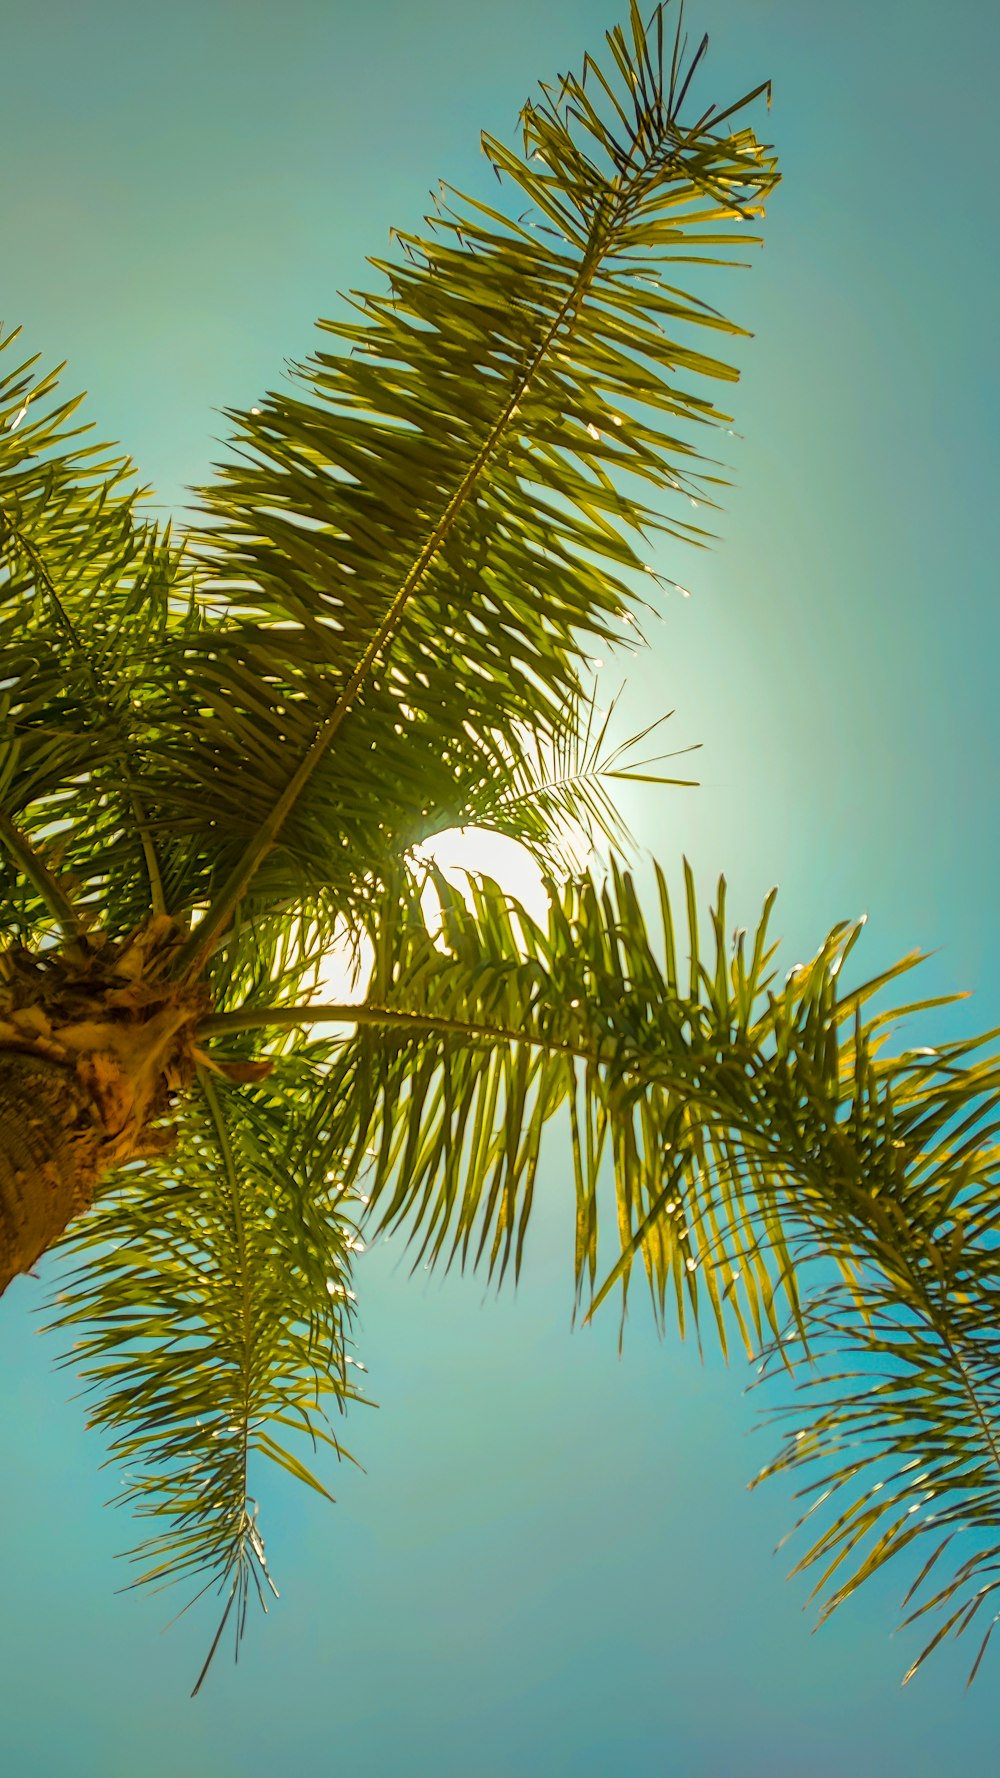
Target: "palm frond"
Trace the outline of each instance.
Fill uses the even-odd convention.
[[[109,1436],[110,1463],[125,1478],[116,1502],[129,1505],[152,1529],[131,1557],[141,1570],[136,1584],[199,1580],[224,1595],[224,1622],[233,1619],[239,1643],[252,1589],[264,1604],[269,1580],[250,1469],[263,1456],[326,1494],[327,1490],[295,1446],[344,1454],[327,1414],[359,1396],[349,1377],[350,1266],[356,1222],[338,1175],[340,1144],[335,1120],[317,1110],[326,1059],[323,1045],[279,1060],[266,1082],[238,1088],[206,1066],[197,1097],[180,1109],[178,1146],[153,1178],[146,1167],[122,1171],[63,1245],[71,1269],[59,1290],[54,1325],[74,1338],[66,1361],[81,1372],[91,1402],[90,1421]]]
[[[426,236],[398,235],[402,260],[372,262],[388,281],[385,295],[353,294],[358,319],[321,322],[335,344],[297,369],[299,393],[271,393],[250,413],[233,413],[237,453],[204,496],[205,626],[163,662],[184,704],[189,747],[165,737],[155,793],[214,861],[208,909],[183,961],[191,969],[207,956],[242,900],[257,909],[321,875],[343,910],[367,879],[431,833],[466,820],[486,784],[525,756],[525,737],[560,738],[568,702],[580,696],[580,649],[630,635],[650,534],[704,537],[688,515],[714,484],[697,439],[726,418],[694,383],[736,378],[732,366],[692,344],[696,332],[737,335],[740,329],[674,286],[675,262],[731,263],[752,239],[745,227],[777,180],[772,157],[732,116],[758,94],[684,122],[678,109],[687,78],[654,47],[633,7],[630,38],[611,33],[612,73],[598,77],[594,64],[526,107],[521,155],[488,138],[483,146],[513,202],[505,211],[445,189]],[[614,129],[590,97],[586,79],[621,97]],[[622,479],[667,491],[667,511],[627,491]]]
[[[609,738],[621,692],[612,698],[605,710],[597,707],[598,685],[595,680],[589,699],[581,694],[568,702],[561,728],[550,737],[526,736],[521,756],[511,755],[504,778],[492,780],[468,822],[504,833],[526,845],[553,876],[580,872],[594,850],[619,854],[635,851],[635,840],[619,807],[619,786],[631,782],[692,789],[696,781],[653,770],[666,760],[697,750],[698,744],[638,759],[635,752],[674,712],[667,713],[635,734],[613,744]]]
[[[142,729],[151,716],[145,682],[148,663],[167,625],[179,554],[135,513],[139,494],[130,462],[79,440],[88,428],[71,425],[80,402],[51,403],[58,375],[33,375],[34,359],[0,377],[0,692],[3,718],[0,776],[5,814],[50,877],[64,878],[79,918],[126,928],[165,906],[156,845],[141,793]],[[0,836],[0,893],[8,906],[18,906],[32,874],[8,833]],[[21,922],[39,910],[33,901],[21,906]],[[9,349],[17,334],[0,339],[0,350]]]
[[[469,907],[438,878],[442,930],[427,928],[416,884],[404,885],[383,911],[366,1005],[210,1016],[206,1034],[335,1018],[357,1026],[330,1070],[330,1095],[356,1119],[347,1175],[363,1176],[377,1230],[403,1227],[420,1261],[486,1265],[491,1277],[520,1268],[531,1217],[543,1131],[559,1110],[570,1116],[575,1186],[574,1280],[590,1315],[643,1264],[661,1324],[671,1296],[681,1331],[709,1321],[726,1351],[731,1322],[748,1351],[765,1342],[764,1375],[798,1380],[798,1396],[774,1411],[794,1429],[762,1476],[806,1466],[820,1476],[805,1489],[824,1527],[797,1567],[819,1567],[827,1614],[881,1566],[930,1535],[938,1544],[912,1595],[961,1530],[958,1568],[911,1615],[947,1613],[911,1672],[949,1630],[962,1631],[994,1596],[1000,1544],[1000,1296],[996,1199],[1000,1122],[1000,1062],[982,1038],[884,1057],[888,1026],[939,1002],[862,1014],[914,958],[846,992],[838,984],[860,925],[837,927],[815,959],[776,983],[766,909],[752,941],[726,934],[724,883],[703,946],[690,874],[685,877],[686,934],[658,873],[661,932],[650,934],[628,876],[616,869],[603,889],[585,876],[553,898],[547,933],[487,879],[471,886]],[[602,1158],[612,1161],[616,1258],[598,1286]]]
[[[962,1041],[871,1067],[865,1093],[897,1161],[895,1177],[849,1199],[800,1208],[800,1279],[817,1267],[817,1250],[840,1263],[841,1278],[827,1278],[805,1303],[800,1324],[772,1346],[764,1358],[765,1377],[779,1360],[802,1371],[797,1402],[783,1404],[772,1417],[788,1426],[783,1448],[759,1476],[804,1471],[808,1478],[800,1493],[810,1503],[796,1529],[810,1525],[814,1538],[794,1570],[816,1573],[813,1596],[824,1595],[823,1619],[853,1594],[865,1579],[903,1554],[931,1550],[903,1604],[919,1599],[905,1623],[936,1617],[935,1631],[907,1671],[908,1680],[947,1633],[961,1634],[986,1607],[989,1618],[969,1676],[974,1678],[995,1623],[1000,1531],[1000,1219],[996,1208],[1000,1158],[1000,1064],[995,1055],[975,1056],[980,1042]]]
[[[727,1320],[734,1317],[748,1346],[779,1328],[778,1299],[797,1300],[782,1206],[825,1194],[831,1181],[878,1178],[887,1163],[879,1127],[869,1124],[850,1084],[870,1028],[854,1029],[857,1012],[897,971],[838,997],[837,977],[859,929],[839,926],[813,962],[775,990],[768,900],[749,955],[744,934],[731,945],[725,933],[725,884],[711,918],[711,948],[703,955],[691,875],[686,876],[688,979],[682,983],[678,961],[682,945],[665,878],[657,872],[661,920],[655,936],[643,916],[631,877],[616,866],[604,886],[586,874],[552,895],[547,932],[486,878],[473,884],[469,907],[436,876],[444,916],[440,932],[427,926],[416,879],[401,881],[373,930],[375,960],[365,1005],[329,1013],[358,1027],[332,1067],[330,1092],[356,1118],[351,1174],[370,1167],[366,1185],[383,1227],[406,1221],[422,1257],[485,1261],[498,1278],[520,1261],[531,1210],[542,1131],[561,1107],[570,1115],[575,1183],[575,1274],[578,1299],[589,1290],[591,1310],[641,1262],[660,1318],[672,1293],[681,1323],[707,1301],[724,1345]],[[618,1258],[598,1288],[599,1169],[606,1153],[613,1163]],[[268,1023],[285,1029],[321,1016],[316,1007],[215,1014],[205,1020],[205,1036]]]
[[[300,396],[271,395],[254,413],[236,414],[236,456],[206,496],[206,523],[181,553],[137,516],[130,466],[78,441],[72,402],[46,410],[56,382],[19,365],[0,391],[0,495],[3,506],[0,667],[9,709],[5,807],[84,918],[130,930],[151,908],[202,923],[184,967],[224,946],[217,968],[237,1003],[264,957],[281,947],[289,909],[314,936],[363,919],[372,884],[415,843],[496,805],[496,785],[526,780],[541,749],[575,747],[568,714],[581,708],[580,650],[587,641],[635,640],[636,580],[655,529],[693,537],[688,503],[710,492],[696,437],[727,417],[688,382],[737,374],[692,344],[695,334],[742,332],[668,280],[688,255],[730,262],[750,239],[745,223],[776,182],[774,161],[728,107],[684,121],[679,50],[664,62],[662,19],[648,36],[633,7],[629,37],[612,32],[610,74],[593,65],[525,108],[523,154],[483,144],[513,201],[506,212],[446,190],[426,237],[400,237],[401,261],[382,264],[387,294],[354,297],[359,319],[322,323],[335,345],[299,369]],[[622,840],[610,801],[589,773],[548,783],[543,798]],[[22,923],[43,910],[29,878],[4,851],[2,890]],[[513,795],[499,818],[544,849],[542,810]],[[672,510],[661,513],[617,483],[665,489]],[[631,119],[624,135],[600,115],[617,89]],[[566,214],[561,242],[551,232],[554,208]]]

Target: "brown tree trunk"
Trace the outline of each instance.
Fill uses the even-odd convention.
[[[88,1113],[87,1095],[73,1067],[36,1054],[0,1048],[0,1295],[17,1274],[28,1271],[64,1231],[71,1219],[87,1208],[99,1173],[99,1127]]]
[[[193,1034],[209,1002],[205,986],[180,987],[163,980],[164,968],[184,933],[174,921],[158,916],[117,944],[97,933],[70,946],[33,953],[18,946],[0,954],[0,1295],[17,1274],[29,1270],[88,1206],[102,1177],[133,1160],[165,1151],[174,1133],[164,1122],[173,1094],[189,1083],[199,1056]]]

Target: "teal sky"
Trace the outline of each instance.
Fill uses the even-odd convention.
[[[748,1374],[657,1338],[638,1304],[618,1360],[616,1314],[572,1335],[568,1157],[554,1136],[523,1283],[497,1301],[474,1279],[412,1279],[389,1242],[359,1260],[360,1350],[380,1412],[354,1414],[347,1441],[365,1467],[335,1476],[335,1510],[266,1477],[264,1534],[283,1599],[193,1704],[186,1697],[210,1628],[205,1616],[158,1633],[182,1599],[113,1595],[130,1526],[100,1505],[118,1486],[33,1314],[42,1287],[15,1286],[0,1314],[3,1744],[11,1778],[262,1778],[280,1771],[359,1778],[833,1778],[994,1770],[996,1659],[966,1696],[967,1650],[947,1651],[900,1693],[913,1642],[889,1635],[908,1575],[879,1580],[814,1637],[805,1588],[770,1551],[796,1515],[781,1486],[748,1496],[744,1484],[771,1452],[743,1393]],[[776,93],[768,124],[786,174],[751,274],[732,275],[726,305],[757,337],[742,349],[733,488],[714,553],[661,559],[693,596],[665,600],[650,652],[631,665],[630,727],[672,706],[671,745],[700,741],[701,790],[637,795],[627,809],[643,847],[672,866],[686,850],[706,890],[724,869],[745,925],[774,881],[788,965],[814,949],[834,921],[867,911],[866,973],[917,945],[936,952],[923,971],[926,993],[971,987],[976,997],[915,1042],[1000,1023],[995,934],[996,659],[997,261],[993,127],[1000,12],[982,0],[691,0],[688,29],[713,35],[701,94],[726,101],[771,75]],[[97,431],[126,445],[170,512],[218,455],[222,405],[250,404],[309,348],[312,318],[337,312],[337,290],[371,281],[364,255],[385,253],[389,226],[416,226],[437,177],[482,189],[478,128],[512,139],[518,107],[539,79],[579,62],[618,15],[592,0],[500,0],[494,5],[176,0],[170,8],[105,0],[16,1],[5,10],[1,312],[50,363],[68,357],[67,388],[87,388]]]

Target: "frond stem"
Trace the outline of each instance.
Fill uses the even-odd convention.
[[[249,1391],[250,1358],[253,1342],[253,1331],[245,1228],[240,1199],[240,1183],[224,1113],[210,1071],[200,1064],[197,1069],[197,1080],[213,1125],[229,1188],[237,1246],[241,1285],[242,1351],[242,1400],[239,1411],[240,1425],[240,1469],[242,1498],[239,1528],[232,1560],[235,1569],[231,1589],[221,1622],[191,1696],[197,1693],[208,1671],[236,1596],[246,1581],[245,1529],[248,1522],[246,1507],[248,1488],[250,1410]]]
[[[29,840],[14,824],[6,814],[0,812],[0,841],[39,894],[64,935],[69,938],[81,938],[85,932],[85,922]]]
[[[980,1401],[979,1396],[962,1356],[956,1346],[945,1317],[930,1299],[925,1297],[927,1319],[940,1339],[950,1357],[983,1435],[986,1446],[992,1458],[996,1473],[1000,1478],[1000,1448],[995,1430]]]
[[[329,1004],[309,1003],[295,1008],[252,1007],[232,1012],[207,1015],[197,1026],[199,1036],[217,1037],[254,1029],[293,1029],[314,1024],[333,1023],[459,1034],[473,1040],[508,1041],[588,1060],[595,1059],[592,1046],[533,1036],[522,1029],[476,1023],[443,1015],[421,1014],[369,1004]]]

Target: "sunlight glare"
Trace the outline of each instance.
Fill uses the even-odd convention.
[[[415,863],[433,863],[445,878],[468,899],[469,877],[488,876],[507,894],[519,902],[537,923],[547,926],[548,906],[540,868],[525,847],[513,839],[479,827],[471,826],[446,830],[414,849],[411,855]],[[332,1005],[360,1005],[365,999],[373,961],[372,948],[367,938],[362,937],[355,958],[345,930],[326,955],[317,985],[317,999]],[[439,914],[438,901],[430,884],[422,894],[422,908],[429,925],[436,925]]]
[[[537,923],[546,926],[548,903],[539,866],[525,847],[508,836],[474,826],[446,830],[413,850],[415,860],[433,863],[449,882],[466,894],[469,875],[491,877],[502,890],[520,903]],[[432,920],[438,911],[433,889],[428,889],[423,899],[425,915]]]
[[[318,977],[316,999],[327,1005],[360,1005],[366,997],[373,961],[372,945],[364,934],[353,949],[345,927],[335,939],[330,949],[325,955]]]

